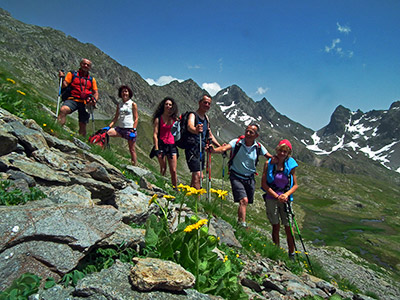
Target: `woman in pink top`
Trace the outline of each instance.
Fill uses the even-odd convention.
[[[168,158],[168,163],[171,176],[171,181],[174,188],[177,186],[177,163],[178,151],[175,145],[174,138],[171,132],[172,125],[177,120],[178,114],[178,108],[176,102],[170,97],[166,97],[161,101],[153,115],[153,126],[154,124],[153,137],[154,146],[160,166],[160,173],[164,176],[167,168],[166,161]]]

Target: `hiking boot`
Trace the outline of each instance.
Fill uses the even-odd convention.
[[[289,258],[291,261],[295,261],[295,254],[293,253],[289,253]]]
[[[238,221],[238,227],[247,228],[247,223],[246,222]]]

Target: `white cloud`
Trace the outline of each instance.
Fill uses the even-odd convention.
[[[269,88],[258,87],[257,92],[256,90],[256,94],[261,95],[265,94],[269,89]]]
[[[351,28],[348,26],[342,26],[337,22],[338,31],[345,34],[349,34],[351,32]]]
[[[199,65],[190,65],[189,64],[188,69],[201,69],[201,66]]]
[[[325,51],[326,53],[330,53],[331,52],[340,56],[341,57],[353,58],[354,52],[350,50],[345,50],[341,47],[338,46],[341,41],[338,37],[337,39],[332,40],[332,42],[331,46],[325,46]]]
[[[221,89],[220,85],[218,83],[214,82],[212,83],[204,83],[202,84],[202,88],[204,89],[212,96],[216,95]]]
[[[162,75],[164,76],[160,76],[157,80],[150,78],[145,79],[146,82],[150,85],[156,85],[160,86],[165,85],[175,80],[179,81],[177,82],[182,82],[185,80],[179,79],[178,79],[169,75]]]
[[[335,49],[336,45],[340,43],[342,41],[338,38],[333,40],[332,39],[332,43],[330,47],[329,46],[325,46],[325,52],[329,53],[331,51],[334,49]]]

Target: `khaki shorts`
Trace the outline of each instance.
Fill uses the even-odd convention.
[[[287,214],[285,211],[285,204],[280,202],[276,199],[267,198],[267,194],[264,194],[263,196],[265,203],[267,215],[268,219],[272,225],[275,225],[280,223],[284,225],[285,226],[289,226],[289,222]],[[291,202],[287,202],[290,204],[291,206]]]

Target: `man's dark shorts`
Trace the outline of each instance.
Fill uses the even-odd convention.
[[[254,176],[249,177],[248,179],[243,179],[236,176],[231,170],[230,174],[230,178],[234,200],[234,202],[240,202],[240,200],[246,197],[247,197],[248,201],[249,204],[253,203],[255,188],[255,180]]]
[[[89,121],[90,115],[87,111],[84,103],[80,102],[77,102],[73,100],[65,100],[63,104],[63,106],[66,106],[70,108],[71,109],[71,113],[77,110],[78,110],[78,121],[82,123],[88,123]]]
[[[190,148],[185,150],[186,161],[190,172],[199,172],[199,171],[204,169],[205,160],[205,156],[206,154],[203,148],[201,155],[201,170],[200,167],[200,152],[199,145],[194,145],[194,146]]]

